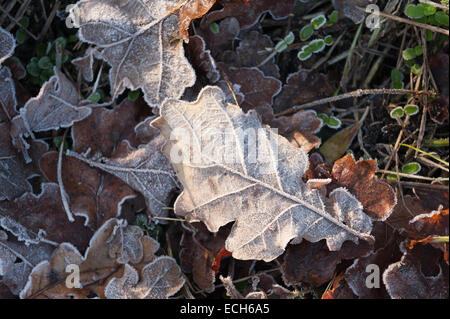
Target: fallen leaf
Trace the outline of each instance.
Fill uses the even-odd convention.
[[[261,115],[263,123],[277,129],[279,134],[287,138],[294,146],[301,147],[308,153],[315,148],[319,147],[322,140],[313,134],[320,132],[323,125],[322,120],[317,117],[317,113],[312,110],[301,111],[289,116],[274,117],[273,110],[271,107],[259,107],[255,110]]]
[[[168,212],[165,208],[171,205],[172,192],[178,187],[176,176],[171,167],[170,163],[163,154],[161,150],[165,142],[163,137],[159,136],[147,144],[141,146],[137,149],[133,148],[126,139],[118,147],[114,154],[109,158],[103,158],[98,161],[92,160],[72,151],[67,152],[69,155],[93,167],[100,169],[117,177],[123,181],[132,188],[142,194],[146,200],[147,207],[154,216],[167,216]]]
[[[232,68],[223,63],[218,63],[218,68],[226,74],[225,80],[229,81],[231,84],[240,85],[240,91],[244,96],[244,101],[238,105],[246,112],[251,109],[254,109],[258,107],[271,107],[275,96],[281,91],[281,83],[278,79],[264,75],[258,68]]]
[[[397,260],[401,257],[401,253],[399,247],[401,237],[396,232],[390,239],[386,245],[386,246],[375,251],[372,251],[365,256],[356,259],[352,265],[345,271],[345,279],[349,287],[352,289],[353,293],[361,299],[383,299],[390,298],[382,282],[380,277],[373,277],[375,281],[377,279],[380,287],[372,287],[367,285],[367,280],[369,275],[373,274],[374,276],[381,275],[393,261]],[[371,265],[375,265],[379,268],[370,268]]]
[[[281,1],[265,0],[237,0],[233,1],[227,0],[217,0],[223,7],[223,9],[211,12],[206,16],[208,23],[211,23],[229,17],[235,17],[239,22],[242,28],[248,28],[255,25],[264,12],[269,12],[274,19],[282,19],[287,17],[293,13],[295,2],[295,0],[285,0]]]
[[[107,220],[114,217],[119,217],[121,214],[122,205],[126,199],[135,197],[136,193],[118,178],[113,176],[98,169],[92,168],[87,164],[70,156],[63,156],[62,161],[62,181],[70,200],[70,211],[76,215],[85,216],[86,222],[92,230],[96,230]],[[48,152],[41,157],[40,164],[41,169],[49,181],[56,183],[58,182],[57,174],[58,152]]]
[[[188,30],[190,26],[191,21],[201,17],[209,11],[216,1],[217,0],[190,0],[182,6],[180,10],[180,33],[184,35],[188,39]],[[181,2],[183,1],[178,1]]]
[[[290,74],[287,79],[285,84],[283,85],[281,93],[274,99],[274,107],[275,113],[281,112],[294,106],[300,105],[333,95],[334,91],[327,76],[312,70],[301,69],[297,72]],[[326,112],[330,109],[327,105],[322,105],[315,108],[316,110],[320,110],[322,112]]]
[[[333,281],[331,289],[327,291],[323,294],[321,299],[357,299],[357,296],[355,296],[345,280],[344,275],[344,273],[340,273],[342,274],[337,275]]]
[[[206,44],[202,37],[196,35],[189,38],[189,42],[187,46],[187,53],[192,64],[196,71],[208,80],[211,84],[217,82],[220,78],[220,73],[217,68],[216,63],[214,59],[211,54],[210,50],[206,49]]]
[[[60,191],[58,185],[53,183],[43,183],[41,192],[38,196],[31,193],[26,193],[12,201],[0,202],[0,226],[9,231],[17,237],[19,241],[23,241],[26,243],[38,243],[42,241],[49,241],[55,244],[66,242],[70,242],[81,250],[86,248],[90,237],[92,233],[84,224],[83,218],[77,217],[74,223],[69,221],[62,205]]]
[[[17,102],[14,81],[12,78],[12,75],[9,68],[5,67],[0,67],[0,123],[4,122],[8,122],[12,120],[12,118],[16,115],[17,111]]]
[[[332,278],[336,270],[337,265],[344,259],[353,259],[365,255],[370,252],[373,247],[366,242],[362,242],[357,245],[351,242],[345,242],[340,251],[330,251],[327,246],[324,240],[315,243],[303,242],[298,245],[290,245],[286,250],[282,264],[282,269],[283,279],[286,285],[292,286],[301,282],[307,283],[317,287],[329,282]]]
[[[217,254],[224,245],[226,238],[229,234],[229,229],[223,227],[216,233],[210,233],[202,223],[193,223],[189,228],[185,226],[183,228],[183,235],[180,244],[182,248],[179,255],[180,260],[180,264],[184,272],[188,273],[192,273],[194,282],[199,286],[199,288],[209,293],[213,292],[216,289],[214,285],[216,274],[213,268],[214,261]]]
[[[424,245],[420,244],[415,246],[411,250],[402,245],[401,247],[403,255],[400,261],[390,265],[383,274],[383,282],[391,298],[396,299],[448,299],[449,280],[448,273],[448,265],[442,263],[442,252],[434,248],[430,245]]]
[[[48,147],[46,143],[39,141],[35,141],[31,142],[30,151],[30,159],[34,159],[32,164],[27,164],[12,143],[9,131],[9,125],[6,123],[0,123],[0,197],[0,201],[5,199],[12,200],[26,192],[30,192],[32,189],[28,179],[39,174],[39,169],[37,166],[38,159],[47,151]]]
[[[429,57],[429,62],[430,68],[439,90],[438,96],[430,103],[429,108],[429,112],[431,119],[435,122],[439,124],[443,124],[448,119],[449,113],[449,72],[448,68],[442,66],[449,65],[449,54],[442,52],[436,54]]]
[[[164,256],[158,257],[154,255],[159,248],[159,244],[153,239],[144,235],[141,229],[136,226],[128,226],[123,220],[109,219],[93,236],[84,257],[71,245],[66,243],[60,244],[48,261],[42,262],[33,269],[25,288],[21,293],[21,298],[89,298],[89,296],[96,296],[101,298],[158,297],[167,297],[177,291],[182,285],[184,281],[179,270],[172,259]],[[68,274],[66,267],[70,264],[79,266],[81,288],[75,289],[67,287],[66,282]],[[136,271],[141,274],[142,281],[136,288],[131,280],[125,282],[121,279],[128,278],[132,273],[134,277]],[[164,272],[150,272],[165,263],[169,268]],[[159,279],[152,276],[160,274]]]
[[[0,47],[0,65],[8,58],[13,54],[16,45],[14,37],[8,32],[2,28],[0,26],[0,43],[3,43]]]
[[[230,50],[224,52],[220,55],[219,60],[233,67],[239,68],[244,67],[258,67],[263,72],[265,76],[271,76],[278,79],[280,75],[279,69],[275,62],[275,56],[262,65],[259,64],[263,63],[272,53],[266,49],[269,48],[273,48],[274,45],[270,37],[259,31],[253,30],[245,30],[240,32],[239,37],[239,44],[234,51]]]
[[[6,232],[0,230],[0,275],[2,278],[1,282],[9,289],[12,294],[18,295],[25,285],[32,268],[40,262],[47,259],[55,248],[50,244],[42,243],[27,245],[22,242],[18,242],[13,236],[8,236]]]
[[[87,117],[91,114],[92,109],[88,107],[80,106],[80,100],[76,89],[73,84],[69,81],[61,71],[55,68],[55,75],[42,86],[38,96],[29,100],[20,110],[20,115],[16,116],[12,122],[11,135],[13,138],[13,143],[17,148],[21,149],[26,161],[30,161],[28,154],[29,145],[24,138],[30,136],[35,139],[33,132],[40,132],[70,127],[76,122],[80,121]]]
[[[95,49],[91,47],[86,50],[86,55],[75,59],[71,61],[79,70],[84,80],[88,82],[92,82],[94,79],[93,67],[94,61],[94,56],[98,53]]]
[[[353,155],[349,154],[334,162],[332,173],[333,178],[339,187],[344,187],[357,197],[364,207],[364,212],[369,215],[372,219],[383,221],[389,217],[397,203],[396,195],[391,186],[378,179],[375,174],[377,168],[377,164],[376,160],[363,160],[355,161]]]
[[[217,232],[221,226],[236,221],[224,247],[233,254],[234,258],[243,260],[254,259],[270,261],[282,254],[286,245],[291,241],[298,243],[304,238],[314,243],[325,238],[331,251],[339,250],[344,241],[349,240],[356,242],[360,239],[372,241],[370,234],[372,223],[369,217],[363,213],[361,205],[356,198],[344,189],[335,189],[325,201],[316,190],[310,188],[300,180],[308,167],[308,157],[302,149],[294,147],[285,139],[275,134],[269,129],[264,129],[255,112],[250,110],[246,115],[236,106],[224,103],[224,94],[218,87],[206,87],[201,93],[197,102],[190,103],[174,100],[167,100],[161,108],[161,116],[151,124],[160,129],[168,141],[166,152],[175,145],[178,153],[184,154],[182,160],[170,158],[184,189],[175,204],[175,214],[182,216],[189,216],[192,221],[202,220],[211,232]],[[257,160],[244,156],[246,151],[243,144],[245,130],[259,130],[258,151],[268,155]],[[223,145],[216,138],[225,134],[231,136],[231,143]],[[193,136],[194,146],[173,132],[177,130],[184,136]],[[192,154],[196,155],[194,161],[189,158]]]
[[[152,107],[159,107],[165,98],[180,98],[186,88],[195,84],[195,73],[184,55],[182,36],[179,31],[188,22],[190,14],[195,7],[191,7],[197,0],[173,2],[168,0],[148,1],[132,0],[125,3],[121,0],[108,1],[104,0],[93,0],[91,1],[80,1],[71,9],[70,13],[79,28],[78,36],[80,40],[96,46],[100,58],[107,62],[111,67],[109,74],[112,99],[116,98],[127,88],[134,90],[141,88],[147,103]]]
[[[361,120],[351,125],[346,128],[341,130],[325,141],[321,146],[319,150],[320,152],[325,158],[328,163],[333,163],[337,160],[342,157],[349,148],[360,129],[364,119],[364,116]]]
[[[215,58],[223,52],[232,48],[232,44],[235,42],[240,31],[240,26],[238,21],[236,18],[230,17],[231,18],[226,18],[219,22],[218,23],[218,32],[214,34],[211,30],[210,25],[204,17],[201,21],[198,30],[198,35],[202,37],[206,44],[206,48],[210,50],[213,57]]]
[[[127,99],[117,106],[110,110],[103,108],[94,108],[91,115],[82,121],[75,123],[72,130],[73,150],[79,153],[84,153],[89,150],[90,156],[100,156],[111,157],[123,140],[128,140],[132,146],[137,146],[141,143],[137,138],[134,127],[151,115],[150,109],[146,105],[143,99],[141,98],[133,102]]]

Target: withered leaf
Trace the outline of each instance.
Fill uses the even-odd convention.
[[[0,276],[2,276],[1,282],[7,286],[13,295],[18,295],[25,285],[32,268],[42,261],[48,259],[54,249],[53,246],[45,243],[41,243],[28,245],[22,242],[18,242],[13,236],[8,236],[6,232],[0,230]]]
[[[190,60],[195,69],[207,79],[211,83],[217,82],[220,78],[220,74],[217,68],[216,63],[214,59],[211,54],[211,51],[206,49],[206,44],[202,37],[196,35],[189,38],[189,43],[187,47],[187,53],[189,54]]]
[[[185,0],[183,5],[180,10],[180,33],[187,37],[188,35],[188,31],[191,21],[195,19],[199,18],[206,14],[216,1],[217,0],[189,0],[186,2]]]
[[[38,196],[31,193],[26,193],[12,201],[0,202],[0,226],[14,234],[19,240],[28,243],[38,243],[42,241],[49,241],[55,243],[70,242],[75,245],[81,250],[85,249],[92,233],[84,224],[83,218],[79,217],[73,223],[69,221],[62,205],[60,193],[58,185],[53,183],[43,183],[41,192]]]
[[[238,105],[246,112],[251,109],[254,109],[258,107],[271,107],[275,96],[281,91],[281,82],[277,79],[269,76],[265,76],[258,68],[237,68],[231,67],[223,63],[218,63],[218,68],[225,73],[230,84],[240,85],[240,91],[244,96],[244,101]]]
[[[253,30],[240,31],[239,38],[240,42],[234,51],[228,50],[222,53],[219,58],[220,61],[225,63],[234,67],[253,67],[257,66],[266,76],[271,76],[278,79],[280,76],[278,67],[275,62],[275,57],[260,66],[259,65],[272,53],[266,50],[268,48],[272,48],[274,45],[270,37],[259,31]]]
[[[278,19],[286,18],[289,14],[293,13],[295,2],[295,0],[284,0],[280,1],[266,0],[238,0],[234,1],[224,0],[219,0],[218,3],[222,4],[224,8],[210,13],[206,16],[209,23],[224,19],[226,17],[236,17],[242,28],[247,28],[253,26],[264,12],[269,12],[273,18]]]
[[[231,17],[230,18],[226,18],[219,22],[218,21],[218,26],[219,32],[215,33],[211,32],[210,24],[203,18],[198,29],[198,35],[201,36],[206,43],[206,48],[210,50],[214,58],[215,58],[226,50],[231,50],[232,46],[238,35],[240,31],[239,21],[235,18]]]
[[[345,271],[345,280],[355,295],[362,299],[381,299],[389,298],[384,285],[380,284],[380,287],[367,287],[366,280],[370,272],[367,271],[369,265],[377,265],[381,275],[393,261],[400,259],[401,255],[399,247],[401,237],[395,232],[386,245],[387,246],[381,248],[355,260],[351,266]]]
[[[225,247],[237,259],[259,259],[270,261],[282,254],[286,246],[291,240],[298,243],[304,238],[313,242],[325,239],[330,250],[339,250],[344,241],[349,240],[356,242],[360,239],[374,241],[370,234],[372,223],[370,219],[362,210],[362,206],[356,198],[344,189],[340,188],[333,191],[328,199],[322,198],[317,191],[309,188],[301,179],[308,167],[308,158],[303,149],[294,147],[284,138],[275,134],[272,130],[263,127],[254,111],[243,113],[238,106],[224,103],[225,96],[218,87],[206,87],[201,93],[198,100],[192,103],[175,100],[167,100],[162,107],[160,117],[151,124],[159,128],[168,141],[166,152],[175,151],[184,155],[182,159],[170,158],[184,189],[175,204],[175,213],[181,216],[189,216],[192,221],[202,220],[211,232],[217,232],[221,227],[235,220],[231,233],[226,242]],[[247,155],[253,152],[248,150],[246,146],[255,147],[245,141],[244,130],[258,130],[258,151],[266,155],[257,159]],[[190,143],[180,135],[191,137],[194,143]],[[224,143],[223,135],[228,135],[228,143]]]
[[[325,241],[321,241],[316,243],[310,243],[305,241],[298,245],[292,245],[288,247],[284,256],[282,264],[283,281],[288,285],[293,285],[302,282],[317,286],[323,285],[331,280],[336,270],[336,266],[344,259],[351,259],[366,255],[373,247],[366,242],[361,242],[357,245],[351,242],[345,242],[340,251],[330,251],[327,247]]]
[[[365,211],[372,219],[384,221],[390,216],[397,203],[396,195],[391,186],[378,179],[375,174],[377,168],[377,164],[376,160],[363,160],[355,161],[353,155],[349,154],[333,163],[332,175],[338,186],[346,188],[359,199],[363,206]]]
[[[165,98],[180,98],[186,87],[192,86],[195,82],[195,73],[184,55],[183,43],[180,29],[186,22],[190,15],[190,11],[195,8],[196,0],[187,1],[175,0],[158,0],[152,1],[132,0],[124,2],[123,0],[92,0],[90,1],[80,1],[71,10],[71,15],[79,28],[79,38],[83,41],[96,46],[99,52],[99,57],[106,61],[111,67],[109,77],[112,97],[115,98],[127,88],[134,90],[141,88],[144,93],[145,100],[151,107],[159,107]]]
[[[0,200],[12,200],[26,192],[33,190],[27,179],[39,174],[39,170],[36,166],[37,162],[36,159],[38,159],[47,151],[48,147],[46,143],[39,141],[34,141],[31,143],[30,150],[31,158],[35,159],[34,164],[26,164],[15,147],[13,146],[9,132],[9,127],[8,123],[0,123],[0,196]]]
[[[141,269],[141,278],[139,281],[139,273],[131,266],[126,264],[123,276],[120,278],[113,278],[105,288],[105,296],[109,299],[166,299],[178,292],[185,282],[180,269],[176,262],[173,258],[166,256],[160,256],[153,261]]]
[[[301,105],[313,101],[330,96],[334,93],[327,76],[318,72],[313,70],[302,69],[297,72],[290,74],[287,79],[285,85],[284,83],[281,93],[274,99],[274,109],[276,113],[283,111],[297,105]],[[315,108],[325,113],[329,108],[326,104]]]
[[[94,79],[93,65],[94,63],[94,55],[97,53],[95,49],[90,47],[86,51],[86,52],[85,56],[74,59],[71,63],[77,66],[81,73],[84,80],[88,82],[92,82]]]
[[[135,134],[134,127],[139,123],[151,115],[151,111],[146,105],[145,101],[140,98],[133,102],[127,99],[112,109],[98,108],[94,108],[91,115],[82,121],[75,123],[72,130],[73,146],[74,152],[83,153],[89,151],[89,155],[110,157],[115,152],[119,145],[124,140],[128,140],[132,146],[138,146],[140,142]]]
[[[88,107],[79,106],[80,102],[76,88],[65,76],[62,72],[55,67],[54,71],[55,75],[43,85],[37,97],[30,99],[20,111],[20,115],[16,116],[13,120],[11,132],[15,146],[19,148],[23,145],[22,151],[27,162],[30,161],[27,150],[30,147],[24,138],[28,136],[34,137],[33,132],[39,132],[53,130],[70,127],[76,122],[82,120],[91,114],[92,109]]]
[[[170,206],[171,193],[178,185],[175,174],[172,169],[170,163],[164,155],[161,150],[165,142],[163,137],[159,136],[147,144],[136,149],[129,145],[128,141],[123,141],[111,158],[98,161],[91,160],[75,152],[69,151],[68,154],[94,167],[98,168],[119,178],[135,190],[139,192],[145,197],[147,206],[151,213],[156,216],[167,216],[168,210],[163,208]]]
[[[390,265],[383,274],[383,282],[391,298],[396,299],[448,299],[449,281],[449,269],[447,264],[442,263],[442,254],[440,250],[434,248],[430,245],[426,245],[419,244],[410,249],[406,248],[405,245],[401,245],[403,255],[400,261]]]
[[[115,278],[121,278],[130,268],[140,270],[146,268],[148,264],[161,258],[154,255],[159,248],[159,244],[151,238],[143,235],[142,231],[138,226],[128,226],[124,220],[110,219],[94,234],[90,242],[89,247],[83,257],[78,250],[68,243],[63,243],[58,246],[49,260],[39,263],[33,270],[25,288],[21,293],[21,298],[88,298],[93,295],[104,299],[107,290],[109,295],[124,298],[128,296],[121,293],[130,293],[124,289],[115,290],[113,286],[107,287]],[[69,274],[65,269],[70,263],[79,266],[81,288],[69,288],[66,284],[66,279]],[[152,285],[158,284],[158,281],[150,281],[148,286],[142,288],[142,293],[151,289]]]
[[[215,288],[214,284],[215,278],[215,273],[212,268],[214,259],[217,254],[224,245],[226,238],[229,234],[229,229],[222,227],[218,233],[210,233],[202,223],[192,223],[190,228],[184,226],[182,239],[180,244],[182,248],[179,255],[180,260],[180,264],[184,272],[192,273],[194,281],[201,289],[207,292],[213,292]]]
[[[16,115],[17,111],[17,105],[16,92],[14,82],[10,69],[6,67],[0,67],[0,123],[9,121]]]
[[[126,199],[137,196],[134,191],[118,178],[112,175],[95,168],[92,168],[87,164],[70,156],[63,156],[62,161],[62,180],[69,198],[70,210],[76,215],[81,215],[86,216],[87,222],[90,228],[94,230],[98,229],[105,221],[111,218],[120,216],[123,203]],[[48,152],[41,157],[40,164],[41,169],[50,182],[58,183],[57,173],[58,152]]]
[[[2,28],[0,26],[0,44],[1,42],[0,49],[0,65],[8,58],[13,54],[16,45],[14,37],[8,32]]]
[[[323,125],[322,120],[317,117],[317,113],[312,110],[301,111],[289,116],[274,117],[273,110],[271,107],[259,107],[255,110],[261,115],[263,123],[277,129],[279,134],[287,138],[294,146],[301,147],[307,152],[310,152],[311,150],[320,146],[321,139],[314,135],[314,134],[319,132]]]

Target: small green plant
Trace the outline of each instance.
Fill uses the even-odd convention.
[[[419,107],[416,105],[410,104],[403,107],[399,106],[390,111],[390,117],[394,119],[400,119],[404,116],[406,115],[411,116],[416,115],[419,111]]]
[[[448,13],[438,9],[430,4],[420,3],[416,5],[412,4],[408,4],[405,8],[404,12],[407,17],[415,21],[436,26],[442,26],[449,27],[449,18]]]
[[[329,27],[333,25],[337,22],[338,18],[338,11],[333,11],[327,18],[323,13],[311,19],[311,23],[302,27],[299,33],[300,39],[303,42],[307,41],[313,37],[318,30],[324,26]],[[331,46],[334,42],[332,35],[328,35],[323,38],[317,38],[312,40],[306,45],[302,46],[301,50],[298,52],[297,56],[300,61],[306,61],[314,54],[322,52],[326,46]]]
[[[20,26],[21,26],[16,32],[16,40],[19,45],[24,43],[27,40],[28,36],[25,31],[25,29],[28,29],[29,25],[30,22],[28,17],[23,17],[20,21]]]
[[[53,69],[57,63],[57,59],[60,58],[62,64],[66,63],[69,59],[70,50],[69,46],[72,46],[77,40],[77,36],[71,36],[69,37],[60,37],[52,42],[42,43],[37,46],[37,55],[31,59],[26,68],[29,77],[32,83],[42,86],[50,77],[54,75]]]
[[[162,227],[158,224],[153,223],[155,222],[149,221],[148,215],[144,214],[138,214],[136,217],[135,225],[139,227],[143,230],[144,234],[153,238],[159,241],[161,235],[163,231]]]
[[[338,129],[342,126],[342,122],[337,118],[333,116],[328,116],[327,114],[323,113],[316,115],[323,121],[324,125],[325,125],[332,129]]]
[[[407,174],[414,175],[419,173],[421,169],[421,165],[419,163],[415,162],[411,162],[402,166],[401,172],[404,174]]]

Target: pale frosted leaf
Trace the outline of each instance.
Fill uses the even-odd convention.
[[[138,272],[130,265],[125,265],[124,275],[120,278],[113,278],[108,284],[105,289],[105,296],[109,299],[166,299],[179,291],[185,282],[181,270],[173,258],[166,256],[160,256],[143,268],[141,272],[141,279],[139,280]]]
[[[165,98],[180,98],[186,87],[192,86],[195,82],[195,73],[184,55],[183,42],[180,33],[180,12],[184,12],[184,5],[193,1],[167,0],[132,0],[128,1],[118,0],[82,0],[70,11],[79,28],[79,38],[83,41],[97,46],[100,55],[111,67],[109,75],[112,96],[116,97],[127,88],[134,90],[140,87],[144,93],[144,97],[148,104],[158,108]]]
[[[49,81],[44,84],[40,91],[38,96],[29,100],[24,107],[20,109],[20,115],[26,128],[30,135],[34,132],[39,132],[58,129],[62,127],[64,128],[72,126],[74,123],[80,121],[89,116],[91,112],[91,108],[78,106],[80,102],[76,88],[66,77],[61,71],[56,68],[54,69],[55,75]]]
[[[18,241],[13,238],[8,238],[7,233],[1,230],[0,231],[0,276],[2,276],[2,283],[9,287],[9,288],[13,294],[18,295],[25,285],[28,277],[33,267],[42,261],[48,259],[54,248],[50,245],[43,243],[27,245]]]
[[[16,45],[14,37],[8,32],[2,28],[0,26],[0,65],[8,58],[13,54]]]
[[[303,238],[313,242],[325,239],[330,250],[339,250],[344,241],[349,240],[357,242],[358,238],[372,241],[370,234],[372,227],[371,219],[362,211],[362,206],[357,199],[344,189],[338,188],[331,193],[330,198],[324,199],[317,190],[311,189],[300,179],[309,167],[308,157],[303,149],[294,147],[286,140],[261,124],[256,113],[252,110],[245,114],[239,107],[224,103],[224,93],[217,87],[206,87],[200,94],[199,99],[192,103],[175,100],[167,100],[161,108],[161,117],[152,123],[159,128],[168,141],[166,153],[182,153],[185,159],[180,160],[171,156],[172,163],[184,187],[184,191],[175,203],[175,214],[203,221],[211,232],[217,232],[221,226],[234,221],[234,225],[224,247],[238,259],[260,259],[271,261],[283,253],[286,246],[290,241],[299,243]],[[245,138],[244,134],[256,129],[258,138],[257,143]],[[192,139],[192,144],[187,142],[186,135]],[[258,159],[251,155],[259,153]],[[258,150],[251,151],[258,144]]]
[[[14,117],[17,112],[17,103],[15,87],[13,79],[9,68],[5,67],[0,67],[0,122],[6,122],[10,120]]]
[[[63,243],[58,246],[50,259],[41,263],[34,268],[24,289],[21,293],[21,298],[28,298],[32,297],[39,298],[88,298],[92,291],[100,297],[104,297],[104,289],[107,284],[122,268],[124,264],[129,264],[142,266],[156,259],[154,254],[159,248],[159,244],[151,238],[143,235],[142,230],[136,226],[129,226],[125,221],[113,218],[107,221],[93,236],[84,256],[72,245],[68,243]],[[64,282],[69,273],[65,270],[68,264],[79,265],[81,289],[69,289]],[[55,277],[60,279],[55,283]]]

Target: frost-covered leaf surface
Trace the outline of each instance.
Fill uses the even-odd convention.
[[[54,71],[55,75],[43,85],[38,95],[27,102],[24,107],[19,110],[20,114],[15,117],[12,122],[11,136],[13,137],[14,145],[21,150],[27,162],[31,161],[28,154],[29,143],[25,141],[25,137],[31,136],[34,140],[34,132],[40,132],[70,127],[76,122],[82,120],[90,115],[92,110],[90,107],[79,106],[80,102],[77,90],[67,77],[59,70],[55,67]]]
[[[34,163],[30,164],[25,163],[21,155],[13,145],[11,139],[9,132],[9,125],[6,123],[0,123],[0,196],[0,200],[9,199],[7,200],[12,200],[26,192],[31,191],[31,185],[28,180],[30,178],[40,173],[35,164],[37,164],[37,160],[47,151],[48,147],[44,142],[36,141],[31,143],[30,150],[31,158],[35,159]]]
[[[0,109],[0,123],[5,122],[10,120],[14,117],[17,112],[17,105],[16,92],[14,82],[11,73],[10,69],[6,67],[0,67],[0,102],[2,106]]]
[[[161,116],[154,123],[168,140],[168,146],[174,146],[185,155],[184,160],[176,162],[172,161],[178,176],[185,189],[175,203],[175,212],[179,215],[203,221],[210,231],[216,232],[222,226],[230,222],[235,221],[232,231],[226,242],[225,248],[237,259],[260,259],[270,261],[282,254],[289,241],[300,242],[303,238],[313,242],[325,239],[330,250],[339,250],[345,240],[374,240],[370,235],[372,225],[371,220],[363,211],[362,206],[356,198],[344,189],[337,189],[326,199],[302,182],[301,178],[308,168],[308,158],[304,151],[291,145],[288,141],[270,130],[264,130],[255,112],[244,113],[236,106],[224,103],[224,93],[216,87],[207,87],[201,93],[197,102],[189,103],[173,100],[167,101],[161,109]],[[247,156],[245,142],[242,133],[246,129],[257,129],[260,133],[258,143],[260,152],[264,152],[266,161],[259,159],[252,162],[252,158]],[[188,143],[179,137],[171,135],[176,130],[181,130],[193,137],[193,144]],[[231,142],[224,144],[217,144],[220,140],[212,138],[211,131],[222,137],[228,134]],[[192,160],[185,154],[197,154],[196,161]],[[232,153],[234,161],[223,156]]]
[[[116,176],[140,193],[145,197],[148,209],[156,216],[166,216],[168,212],[164,208],[170,205],[171,193],[178,185],[175,174],[171,168],[170,163],[163,154],[161,150],[165,141],[161,136],[135,150],[127,141],[122,142],[113,156],[109,159],[105,159],[99,162],[93,161],[73,152],[69,152],[70,155],[94,167],[98,168]]]
[[[80,29],[79,36],[81,40],[97,47],[99,51],[99,56],[111,66],[109,77],[111,88],[111,96],[116,97],[127,88],[134,90],[140,87],[143,91],[145,99],[150,106],[159,107],[165,98],[180,98],[186,87],[192,86],[195,82],[195,73],[185,57],[180,27],[185,25],[190,11],[196,10],[195,4],[203,6],[195,0],[188,1],[172,0],[143,1],[139,0],[124,1],[120,0],[83,0],[78,2],[71,12]]]
[[[152,292],[151,297],[161,296],[166,297],[178,290],[184,282],[182,278],[176,276],[177,268],[176,264],[172,264],[172,268],[167,269],[166,277],[160,277],[161,273],[154,271],[170,258],[166,257],[155,257],[155,253],[159,248],[159,244],[153,239],[144,235],[140,227],[127,225],[126,221],[117,219],[109,219],[93,236],[84,257],[75,247],[67,243],[60,244],[56,249],[50,259],[42,262],[34,267],[26,286],[21,293],[21,298],[92,298],[93,295],[102,298],[108,297],[127,298],[134,292],[136,297],[148,296],[148,291]],[[78,289],[72,289],[67,287],[64,280],[68,275],[65,269],[68,264],[78,265],[80,272],[80,283],[82,287]],[[129,287],[130,281],[122,282],[121,278],[130,276],[130,272],[136,275],[136,268],[141,274],[142,282],[137,289]],[[157,296],[155,287],[159,288]],[[55,278],[63,279],[55,282]]]
[[[13,54],[16,45],[14,37],[8,32],[2,28],[0,26],[0,44],[1,42],[0,49],[0,65],[9,57]]]

